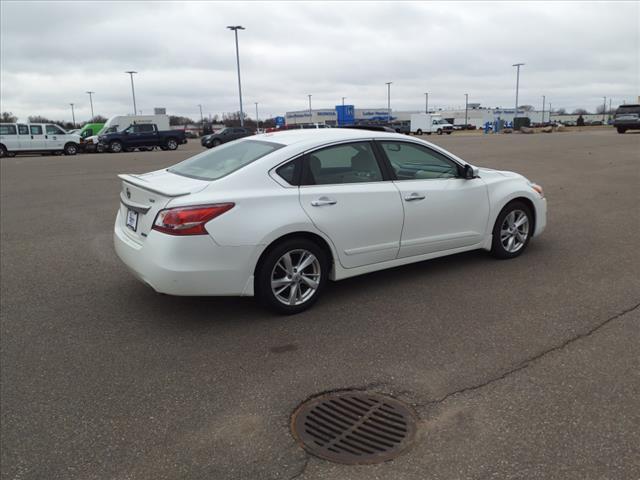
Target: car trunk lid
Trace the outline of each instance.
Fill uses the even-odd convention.
[[[122,181],[120,196],[120,218],[121,226],[128,236],[138,242],[143,242],[150,232],[158,212],[163,209],[175,198],[189,195],[203,190],[211,182],[178,175],[164,170],[141,175],[127,174],[117,175]]]

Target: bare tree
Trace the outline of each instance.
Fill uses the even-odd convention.
[[[17,121],[17,117],[12,114],[12,112],[2,112],[1,115],[0,122],[5,123],[14,123]]]
[[[582,108],[576,108],[572,113],[572,114],[577,115],[585,115],[590,113],[586,110],[587,109]]]
[[[522,105],[517,108],[520,110],[522,110],[526,112],[530,112],[534,111],[534,107],[531,105]]]
[[[559,115],[563,115],[567,113],[565,108],[561,108],[563,107],[557,109],[552,113]]]

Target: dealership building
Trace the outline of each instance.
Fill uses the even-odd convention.
[[[412,114],[424,113],[424,110],[402,111],[387,110],[387,108],[356,108],[352,105],[339,105],[334,108],[329,108],[286,112],[285,119],[287,125],[307,124],[312,123],[325,124],[330,126],[356,124],[372,123],[409,122]],[[486,108],[477,103],[470,103],[467,110],[463,108],[432,110],[428,113],[439,115],[454,125],[465,125],[465,114],[468,123],[480,128],[487,122],[492,123],[497,120],[512,122],[514,117],[514,108]],[[532,123],[541,123],[550,121],[575,122],[579,115],[566,115],[552,114],[550,119],[549,111],[527,111],[518,109],[517,117],[528,117]],[[602,120],[602,114],[586,114],[582,116],[586,122],[598,121]]]

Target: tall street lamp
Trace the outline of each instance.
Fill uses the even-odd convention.
[[[428,114],[428,97],[429,93],[427,92],[425,92],[425,113]]]
[[[605,120],[606,110],[606,97],[606,96],[602,98],[604,99],[603,106],[603,124],[607,123],[606,122]]]
[[[518,107],[518,103],[519,83],[519,77],[520,67],[526,64],[522,63],[518,63],[511,65],[517,67],[517,71],[516,92],[515,104],[514,117],[514,128],[515,126],[515,118],[517,117]]]
[[[238,85],[239,93],[240,115],[240,125],[244,127],[243,108],[242,100],[241,83],[240,71],[239,58],[238,34],[238,30],[245,30],[245,27],[239,26],[227,26],[228,29],[234,31],[235,37],[236,53],[237,67]]]
[[[345,104],[345,98],[347,97],[342,97],[342,104],[343,108]]]
[[[545,102],[546,98],[544,94],[542,97],[542,118],[541,123],[544,124],[545,105]]]
[[[139,73],[135,71],[126,71],[125,73],[129,74],[130,76],[132,92],[133,104],[134,110],[133,108],[134,116],[137,114],[136,100],[135,97],[135,91],[134,86],[133,75]]]
[[[91,112],[91,118],[93,121],[94,115],[93,105],[92,98],[92,94],[96,93],[92,91],[86,91],[86,92],[89,96],[90,100]]]
[[[387,117],[388,119],[388,123],[390,123],[391,119],[390,99],[390,85],[394,82],[386,82],[388,93],[388,108],[387,106],[388,113]]]
[[[74,130],[76,126],[76,125],[74,109],[74,103],[70,103],[72,115],[72,119]]]
[[[310,119],[309,122],[312,123],[312,114],[311,99],[312,95],[310,94],[308,94],[309,110]]]
[[[259,124],[258,107],[258,102],[253,102],[255,103],[256,113],[256,133],[259,129]]]
[[[465,93],[465,124],[464,129],[467,129],[468,121],[468,95],[469,94]]]
[[[202,106],[201,104],[198,104],[199,109],[201,117],[201,125],[204,129],[204,120]]]

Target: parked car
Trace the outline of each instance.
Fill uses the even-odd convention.
[[[613,126],[617,129],[618,133],[622,134],[631,129],[640,129],[640,104],[631,104],[627,105],[621,105],[616,109]]]
[[[118,153],[124,151],[130,151],[134,149],[147,150],[157,147],[167,150],[176,150],[180,144],[187,143],[184,130],[158,130],[157,124],[138,124],[136,123],[121,131],[105,134],[98,137],[99,143],[103,149],[112,153]]]
[[[439,115],[422,113],[412,114],[411,117],[410,127],[411,133],[418,135],[435,133],[441,135],[444,133],[451,134],[453,130],[453,125],[448,122]]]
[[[241,138],[253,135],[254,133],[251,129],[242,127],[227,127],[201,138],[201,145],[210,148]]]
[[[354,125],[347,125],[340,127],[343,128],[361,130],[367,130],[381,132],[397,133],[394,128],[385,125],[371,124],[356,124]]]
[[[44,124],[2,123],[0,126],[0,157],[11,156],[20,153],[64,153],[67,155],[74,155],[79,151],[80,137],[78,134],[71,134],[54,124]]]
[[[410,126],[410,121],[399,121],[397,122],[392,122],[390,125],[391,129],[392,127],[396,133],[402,133],[408,135],[411,133]]]
[[[289,314],[304,311],[319,298],[328,280],[338,280],[366,273],[474,249],[486,249],[499,259],[513,258],[523,253],[531,239],[545,230],[547,205],[541,188],[519,174],[476,167],[437,146],[402,134],[349,129],[291,130],[247,138],[201,153],[171,167],[142,175],[121,174],[122,185],[114,235],[115,251],[133,274],[158,292],[174,295],[253,295],[278,312]]]

